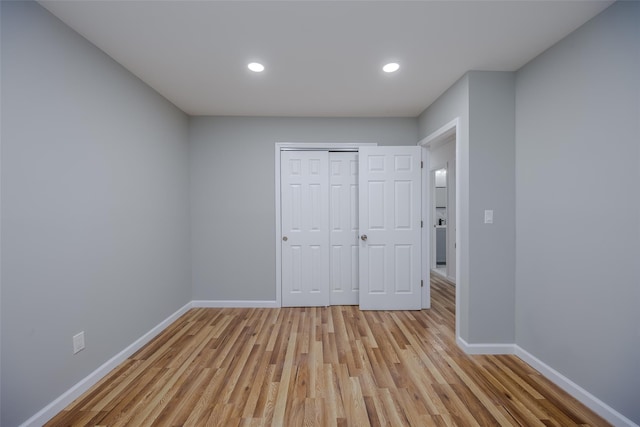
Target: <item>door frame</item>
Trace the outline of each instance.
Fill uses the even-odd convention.
[[[456,190],[455,199],[455,241],[456,249],[455,253],[456,263],[455,268],[456,272],[455,301],[456,310],[455,319],[455,332],[457,341],[460,333],[461,303],[461,295],[460,288],[462,263],[461,258],[462,248],[460,243],[462,230],[461,217],[462,210],[461,201],[461,188],[462,182],[461,175],[461,138],[460,119],[458,116],[417,143],[423,148],[422,152],[425,165],[429,165],[430,155],[429,150],[450,137],[455,133],[455,186]],[[425,191],[430,191],[430,172],[423,173],[423,212],[427,213],[425,221],[431,225],[430,195]],[[423,250],[423,273],[426,286],[430,306],[430,284],[431,254],[425,254]],[[423,247],[430,248],[430,227],[425,227],[422,232]],[[428,166],[422,170],[429,170]]]
[[[281,237],[282,233],[281,224],[281,151],[358,151],[359,147],[366,146],[377,146],[377,143],[327,143],[319,142],[315,143],[285,142],[275,142],[275,214],[276,230],[275,234],[276,260],[276,284],[276,307],[282,307],[282,254]]]

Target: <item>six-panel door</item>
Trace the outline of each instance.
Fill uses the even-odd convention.
[[[331,305],[355,305],[359,304],[358,234],[358,154],[354,152],[329,152],[329,170],[330,192],[329,208],[330,226],[330,288],[331,292],[330,301]]]
[[[421,308],[421,160],[420,146],[399,147],[361,147],[359,153],[360,256],[360,308],[382,310],[409,310]]]
[[[317,306],[359,304],[362,309],[391,309],[404,310],[421,308],[420,273],[421,172],[419,147],[360,147],[360,154],[320,151],[282,151],[281,156],[282,306]]]
[[[282,306],[330,306],[329,277],[329,210],[328,151],[282,151],[281,156],[281,208],[282,240]]]

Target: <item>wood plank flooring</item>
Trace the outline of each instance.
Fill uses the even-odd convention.
[[[454,287],[435,276],[432,280],[432,309],[414,312],[363,312],[352,306],[337,306],[324,308],[242,309],[192,309],[50,421],[46,426],[264,426],[496,426],[606,426],[606,422],[551,383],[515,356],[467,356],[456,346],[454,338]]]

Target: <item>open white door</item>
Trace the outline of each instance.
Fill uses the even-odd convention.
[[[282,253],[282,306],[330,306],[329,273],[329,204],[328,151],[283,151],[281,155]]]
[[[359,227],[361,240],[359,254],[360,288],[359,298],[361,310],[421,310],[421,146],[385,146],[383,147],[360,147],[359,154]]]

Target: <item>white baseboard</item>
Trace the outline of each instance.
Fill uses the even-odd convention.
[[[32,427],[41,426],[56,415],[100,380],[112,370],[145,345],[188,310],[195,307],[201,308],[221,308],[225,307],[242,308],[278,308],[279,304],[275,301],[247,301],[243,300],[231,301],[201,300],[195,300],[188,303],[157,325],[148,332],[73,386],[68,390],[19,426],[22,427]]]
[[[137,340],[87,376],[26,421],[19,427],[34,427],[41,426],[61,411],[90,388],[121,363],[141,348],[187,311],[191,308],[222,308],[226,307],[247,308],[279,308],[277,301],[239,301],[195,300],[186,304]],[[543,375],[610,423],[617,427],[640,427],[636,424],[581,387],[516,344],[470,344],[460,337],[456,337],[457,344],[468,354],[515,354]]]
[[[516,346],[515,344],[492,344],[488,343],[478,344],[470,344],[460,337],[456,337],[456,341],[459,347],[468,354],[480,355],[483,354],[489,355],[508,354],[515,354]]]
[[[632,421],[572,381],[522,348],[515,344],[470,344],[460,337],[456,337],[457,344],[461,348],[468,354],[514,354],[527,363],[548,379],[613,425],[617,427],[640,427]]]
[[[530,365],[555,384],[610,423],[617,427],[640,427],[632,421],[566,377],[519,346],[515,346],[515,354]]]
[[[192,307],[192,303],[190,302],[171,315],[123,350],[73,386],[68,390],[22,424],[21,427],[37,427],[41,426],[52,418],[104,377],[112,370],[145,345]]]
[[[265,300],[194,300],[192,303],[194,308],[279,308],[277,301]]]

